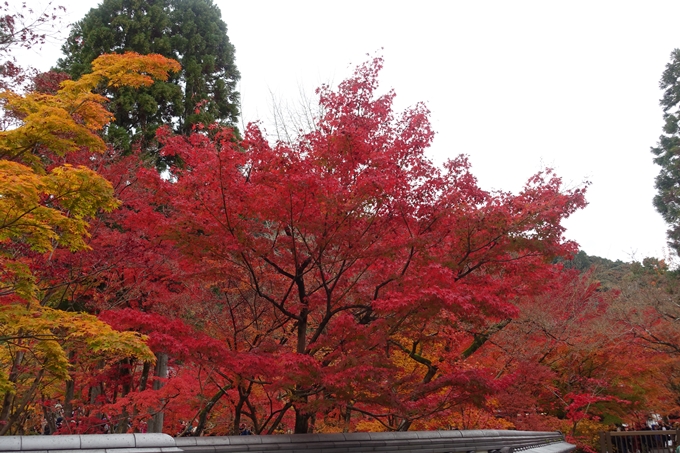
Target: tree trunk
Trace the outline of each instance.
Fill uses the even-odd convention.
[[[304,434],[309,432],[309,427],[310,415],[305,411],[307,402],[307,395],[296,400],[303,403],[301,408],[297,406],[294,406],[295,414],[295,423],[294,434]]]
[[[403,419],[400,423],[397,429],[397,431],[401,432],[405,432],[409,430],[412,423],[410,420]]]
[[[149,375],[150,371],[150,363],[148,362],[144,362],[142,373],[140,379],[139,390],[142,391],[146,390]]]
[[[220,388],[220,389],[210,400],[206,405],[200,412],[198,418],[198,422],[194,436],[200,436],[204,430],[208,414],[219,400],[226,392],[224,388]]]
[[[343,433],[348,433],[350,429],[351,415],[352,410],[351,409],[349,405],[346,408],[344,415]]]
[[[119,374],[122,378],[123,383],[121,387],[121,397],[124,397],[131,392],[131,383],[125,378],[131,374],[131,359],[125,359],[119,362]],[[120,434],[127,433],[129,426],[129,421],[130,415],[126,408],[121,413],[120,417],[115,427],[114,432]],[[114,402],[117,395],[115,395]]]
[[[68,419],[72,418],[73,414],[73,409],[72,400],[74,399],[75,383],[72,378],[71,380],[66,381],[65,386],[64,402],[63,407],[64,413],[64,417]]]
[[[14,411],[7,421],[7,422],[0,430],[0,436],[5,436],[20,417],[21,417],[28,404],[32,399],[41,382],[44,373],[44,369],[40,369],[31,386],[23,395],[21,399],[14,409]]]
[[[309,432],[309,427],[310,415],[305,412],[308,399],[305,389],[297,386],[293,393],[294,402],[302,404],[302,408],[296,404],[294,405],[295,417],[295,423],[294,434],[303,434]],[[301,311],[298,321],[297,344],[296,352],[299,354],[305,354],[306,346],[306,341],[308,322],[308,310],[306,305]],[[298,283],[300,294],[300,300],[304,301],[304,283],[301,277]]]
[[[163,433],[164,415],[164,411],[160,411],[154,414],[148,423],[147,432],[152,433]],[[159,353],[157,356],[157,360],[155,372],[155,376],[159,378],[167,378],[168,374],[168,355],[165,353]],[[160,390],[164,384],[156,379],[153,384],[153,390]]]
[[[288,402],[279,412],[276,418],[275,418],[267,432],[267,434],[273,434],[279,426],[283,418],[292,405],[292,403]]]
[[[10,415],[13,402],[14,402],[15,394],[10,392],[6,392],[5,396],[2,403],[2,408],[0,411],[0,422],[7,422]],[[18,376],[18,370],[20,365],[23,360],[24,352],[18,351],[15,359],[11,369],[8,375],[9,382],[16,383]]]
[[[72,402],[74,398],[75,387],[75,383],[72,377],[65,382],[65,391],[63,404],[64,416],[65,419],[71,419],[73,416],[73,406]],[[73,361],[76,354],[72,351],[68,355],[69,362]]]

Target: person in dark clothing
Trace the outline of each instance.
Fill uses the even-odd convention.
[[[252,433],[245,424],[246,423],[241,423],[239,427],[240,435],[252,435]]]

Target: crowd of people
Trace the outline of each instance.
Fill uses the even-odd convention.
[[[127,426],[121,427],[117,424],[110,425],[108,418],[104,415],[99,418],[85,416],[79,408],[73,409],[67,416],[63,407],[59,402],[48,409],[40,422],[35,425],[33,434],[51,435],[56,434],[107,434],[117,432],[127,432],[133,428],[128,419]],[[182,421],[175,436],[191,436],[196,435],[196,427],[189,421]],[[238,431],[238,435],[254,435],[253,428],[245,423],[240,423]],[[143,421],[134,428],[135,432],[143,433],[147,432],[147,424]],[[207,435],[204,431],[203,435]]]
[[[615,453],[680,453],[680,449],[677,445],[677,437],[676,432],[679,427],[663,422],[656,423],[648,423],[630,426],[625,424],[617,427],[616,433],[610,433],[612,445]],[[672,431],[674,432],[663,433],[663,431]]]

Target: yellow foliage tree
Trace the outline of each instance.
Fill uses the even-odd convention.
[[[0,132],[0,402],[0,435],[11,432],[12,427],[25,413],[37,394],[46,392],[50,386],[69,379],[68,351],[82,351],[102,359],[119,360],[130,357],[150,362],[155,360],[143,337],[130,332],[118,332],[92,315],[65,312],[41,306],[38,301],[39,292],[27,253],[48,253],[60,246],[74,251],[87,250],[89,220],[101,211],[110,211],[118,205],[111,183],[87,167],[64,165],[49,168],[49,155],[59,156],[84,149],[100,153],[107,148],[98,133],[113,119],[105,107],[107,98],[93,92],[100,86],[125,86],[138,87],[152,84],[155,79],[167,80],[168,72],[180,69],[178,62],[159,56],[128,53],[102,56],[93,62],[92,71],[77,81],[65,81],[54,95],[38,93],[19,94],[9,91],[0,93],[4,109],[19,121],[18,127]]]
[[[110,211],[117,206],[112,187],[104,178],[86,167],[60,166],[46,171],[44,157],[47,152],[59,156],[85,148],[90,151],[101,152],[107,148],[98,133],[114,118],[105,108],[107,98],[93,92],[99,85],[140,87],[152,84],[155,79],[167,80],[168,72],[180,69],[177,62],[158,55],[141,55],[134,53],[120,54],[102,55],[93,62],[93,71],[77,81],[65,81],[55,95],[36,93],[22,95],[8,91],[0,93],[5,109],[21,120],[19,127],[0,132],[0,295],[17,294],[27,300],[35,296],[37,290],[27,264],[21,260],[11,243],[19,243],[37,252],[48,252],[57,246],[66,247],[73,251],[86,249],[88,220],[101,210]]]

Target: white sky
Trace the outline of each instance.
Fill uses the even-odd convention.
[[[649,151],[661,134],[662,120],[658,82],[673,49],[680,46],[680,1],[440,1],[316,0],[312,1],[216,0],[236,51],[236,63],[242,75],[240,86],[244,121],[271,119],[272,97],[295,104],[303,92],[313,98],[313,89],[322,83],[337,83],[350,75],[353,67],[378,52],[386,58],[380,86],[396,89],[398,110],[423,100],[432,112],[431,120],[437,133],[430,155],[437,163],[462,153],[469,155],[481,188],[517,191],[532,174],[544,167],[553,167],[571,188],[588,179],[592,184],[588,191],[589,206],[566,221],[568,239],[576,240],[588,254],[626,261],[665,254],[665,224],[652,205],[654,178],[658,172]],[[23,62],[48,70],[60,55],[57,44],[23,54]],[[79,20],[98,0],[53,0],[67,7],[67,23]],[[45,5],[45,0],[28,0],[29,5]]]

